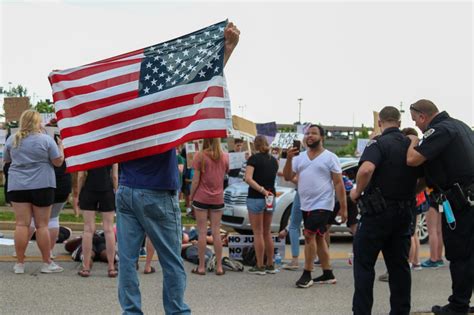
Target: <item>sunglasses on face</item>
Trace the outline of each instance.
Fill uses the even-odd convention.
[[[423,111],[420,110],[415,107],[414,107],[413,103],[411,106],[410,104],[410,110],[414,111],[421,114],[424,114]]]

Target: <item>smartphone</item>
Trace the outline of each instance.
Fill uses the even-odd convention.
[[[298,153],[295,155],[298,155],[301,148],[301,141],[299,140],[294,140],[293,143],[293,147],[296,147],[298,149]]]
[[[288,158],[287,157],[287,150],[283,150],[281,154],[281,158],[284,159]]]

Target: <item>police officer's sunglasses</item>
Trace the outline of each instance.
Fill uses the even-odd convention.
[[[410,106],[410,110],[412,110],[421,114],[424,114],[424,112],[416,108],[415,108],[414,104],[411,104]]]

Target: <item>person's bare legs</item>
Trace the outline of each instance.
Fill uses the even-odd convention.
[[[17,257],[17,263],[24,263],[25,257],[25,253],[28,243],[29,239],[29,233],[32,215],[32,203],[23,203],[11,202],[15,213],[16,225],[15,229],[14,236],[15,249]]]
[[[417,225],[418,227],[419,216],[417,215],[416,219],[415,230],[414,234],[411,238],[411,245],[409,255],[409,261],[413,266],[418,265],[420,264],[419,257],[419,252],[420,244],[417,231],[418,230]]]
[[[214,249],[216,257],[216,272],[221,273],[223,272],[222,259],[222,253],[223,249],[222,242],[220,235],[220,231],[221,221],[223,211],[209,210],[210,221],[211,225],[212,236]]]
[[[438,242],[437,247],[438,261],[442,260],[444,244],[443,240],[442,231],[442,215],[441,213],[437,213],[437,230],[436,230]]]
[[[264,267],[264,249],[263,226],[263,213],[253,213],[249,210],[249,219],[254,236],[254,245],[256,257],[256,264],[258,268]]]
[[[206,210],[194,209],[194,212],[196,220],[198,232],[198,255],[199,259],[198,272],[203,273],[206,271],[205,262],[205,252],[207,243],[206,241],[207,231],[208,211]]]
[[[83,210],[84,226],[83,239],[82,239],[83,269],[86,270],[91,270],[91,259],[92,249],[93,235],[95,231],[95,211],[89,210]]]
[[[271,225],[273,213],[265,211],[263,217],[263,236],[265,249],[265,253],[267,257],[266,261],[266,265],[268,266],[272,266],[274,262],[273,260],[274,252],[274,244],[271,233]]]
[[[145,273],[150,273],[151,271],[151,263],[155,252],[154,247],[152,243],[148,237],[146,237],[146,258],[144,270]]]
[[[317,252],[321,265],[322,270],[331,270],[330,259],[328,244],[326,237],[326,234],[330,234],[327,232],[323,235],[316,234]]]
[[[312,271],[313,270],[314,262],[315,256],[316,258],[317,246],[316,241],[315,234],[306,231],[304,232],[305,240],[305,245],[304,249],[305,259],[304,269],[308,271]]]
[[[440,238],[441,221],[439,213],[432,207],[430,207],[425,216],[428,230],[429,237],[430,257],[431,261],[435,262],[441,259],[440,244],[442,249],[442,238]]]
[[[59,235],[59,228],[49,228],[50,241],[51,249],[50,247],[50,252],[52,253]]]
[[[115,236],[113,228],[114,217],[115,211],[110,211],[108,212],[102,212],[102,216],[104,232],[105,236],[106,243],[106,247],[108,266],[108,270],[115,270],[114,259],[115,261]]]
[[[36,235],[36,242],[40,250],[42,257],[43,262],[49,264],[52,262],[50,257],[51,251],[50,238],[48,226],[50,215],[51,210],[51,206],[47,207],[38,207],[33,205],[32,207],[33,211],[33,215],[35,219]]]

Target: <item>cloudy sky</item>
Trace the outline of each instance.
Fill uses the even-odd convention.
[[[455,117],[474,126],[473,91],[473,6],[471,2],[398,2],[319,2],[241,2],[219,1],[214,2],[182,1],[164,2],[156,1],[1,1],[1,50],[0,85],[8,90],[9,82],[26,85],[34,101],[52,97],[47,77],[50,70],[70,68],[165,41],[228,18],[236,23],[242,32],[240,43],[225,69],[231,96],[233,113],[258,122],[276,121],[280,123],[292,123],[298,120],[298,98],[302,98],[302,120],[316,122],[326,125],[372,125],[372,111],[387,105],[399,106],[402,101],[404,109],[419,98],[428,98]],[[403,126],[412,126],[408,111],[403,116]]]

